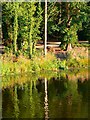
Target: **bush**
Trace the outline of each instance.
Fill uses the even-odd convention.
[[[2,67],[1,74],[3,75],[14,74],[18,74],[28,72],[36,72],[44,70],[56,70],[58,69],[60,64],[56,57],[52,54],[50,53],[48,53],[46,57],[42,56],[38,57],[37,56],[31,59],[28,59],[23,56],[19,56],[16,62],[13,62],[11,55],[10,57],[6,55],[5,54],[2,58]],[[4,56],[4,61],[3,59]]]
[[[75,49],[74,49],[71,51],[67,53],[67,59],[61,60],[56,58],[56,57],[53,53],[49,53],[45,56],[42,55],[38,56],[37,55],[32,58],[33,59],[28,59],[28,58],[22,55],[19,55],[18,58],[15,56],[11,54],[5,54],[1,56],[2,63],[1,61],[0,65],[1,63],[1,69],[0,74],[4,75],[15,74],[19,74],[27,72],[37,72],[50,70],[51,71],[57,71],[61,69],[65,70],[69,68],[82,67],[88,67],[88,61],[87,50],[83,48],[84,49],[80,48],[79,50]],[[15,58],[16,60],[13,59]]]

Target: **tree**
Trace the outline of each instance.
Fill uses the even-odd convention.
[[[82,28],[82,24],[86,19],[87,15],[85,11],[84,10],[87,6],[87,4],[82,2],[80,4],[79,2],[73,3],[68,3],[67,1],[66,6],[67,14],[66,29],[64,30],[65,36],[64,37],[64,41],[67,41],[64,43],[67,43],[68,47],[67,48],[68,50],[72,49],[71,44],[77,42],[78,38],[77,34],[78,30],[80,30]]]
[[[77,32],[82,28],[82,23],[85,22],[88,16],[87,17],[87,12],[86,7],[87,9],[87,3],[83,2],[61,2],[59,3],[50,3],[49,7],[50,9],[48,11],[49,15],[48,22],[49,31],[48,32],[50,36],[52,36],[57,39],[61,41],[63,46],[66,48],[69,44],[71,47],[71,44],[77,42],[78,38]]]
[[[10,49],[13,45],[13,53],[17,53],[18,52],[17,50],[23,51],[23,48],[25,53],[26,51],[29,55],[29,58],[32,58],[32,55],[35,54],[35,46],[37,42],[37,41],[41,39],[40,35],[41,25],[42,19],[43,21],[42,16],[43,11],[42,9],[41,2],[28,2],[30,3],[24,2],[25,3],[21,2],[20,3],[18,2],[13,2],[9,3],[3,3],[3,8],[2,6],[3,12],[3,17],[2,15],[3,23],[3,37],[7,43],[8,43],[10,39],[11,43]]]
[[[82,24],[82,29],[78,31],[78,34],[79,40],[89,40],[90,42],[90,2],[88,2],[86,7],[84,8],[83,8],[86,13],[87,13],[87,17],[86,22],[85,20]]]
[[[19,7],[19,3],[17,2],[14,2],[10,3],[4,3],[2,7],[3,11],[2,14],[3,12],[2,16],[3,26],[3,31],[4,35],[3,33],[3,39],[4,37],[7,41],[7,42],[11,41],[12,44],[13,42],[13,53],[17,52],[17,43],[18,29],[18,13],[19,9],[18,11]],[[12,47],[11,45],[10,47]],[[6,32],[8,33],[5,33]]]
[[[90,6],[89,3],[83,2],[48,2],[47,5],[48,9],[47,10],[47,18],[48,18],[46,23],[49,23],[45,26],[43,17],[44,19],[45,15],[45,7],[44,3],[38,2],[4,2],[6,3],[2,3],[2,25],[3,37],[4,41],[8,47],[12,50],[13,48],[13,53],[17,53],[19,51],[18,50],[22,52],[22,54],[27,54],[31,59],[33,55],[34,55],[36,50],[35,46],[38,40],[42,39],[42,36],[44,36],[43,31],[44,33],[44,27],[48,29],[46,30],[48,34],[45,36],[49,37],[44,39],[55,39],[61,41],[61,46],[65,46],[63,47],[67,48],[67,46],[77,42],[79,36],[81,31],[82,30],[85,35],[85,38],[89,39],[89,32],[90,24],[89,26],[90,21],[88,16],[89,14],[89,10]],[[46,44],[45,47],[46,49]]]
[[[41,31],[41,24],[43,20],[42,14],[43,12],[41,5],[41,2],[39,2],[38,4],[37,2],[36,8],[36,12],[35,23],[35,27],[33,28],[34,30],[32,38],[33,40],[33,51],[32,51],[34,55],[36,50],[36,49],[35,45],[36,46],[37,41],[41,39],[41,35],[40,37]]]
[[[13,45],[14,49],[14,53],[18,52],[17,51],[17,43],[18,29],[18,15],[19,3],[17,2],[13,2],[14,14],[14,27],[13,25],[14,29],[13,34],[13,41],[14,39],[13,43],[15,43]]]

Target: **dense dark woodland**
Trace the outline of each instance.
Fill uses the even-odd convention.
[[[2,27],[3,43],[13,51],[13,53],[17,53],[18,50],[22,52],[24,50],[28,53],[30,58],[35,52],[35,46],[39,39],[44,40],[44,28],[45,24],[44,20],[45,16],[45,3],[43,2],[40,3],[36,2],[3,2],[2,5]],[[62,3],[56,2],[51,3],[48,3],[48,40],[50,40],[61,41],[63,46],[67,46],[68,43],[77,43],[78,40],[90,40],[90,2],[60,2]]]

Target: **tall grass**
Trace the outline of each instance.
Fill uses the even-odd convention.
[[[53,54],[49,53],[48,53],[46,57],[42,56],[38,57],[38,56],[33,57],[32,59],[28,59],[22,56],[19,56],[16,62],[13,62],[12,58],[5,56],[2,57],[1,73],[3,75],[15,74],[19,74],[29,72],[39,72],[43,70],[43,71],[48,70],[52,70],[57,71],[59,68],[61,64],[61,63]]]
[[[83,53],[82,50],[78,52],[77,49],[75,49],[73,50],[69,53],[68,54],[68,58],[63,60],[57,59],[55,55],[52,53],[48,53],[46,56],[40,55],[39,54],[34,56],[33,57],[32,59],[28,59],[28,58],[22,55],[18,55],[20,56],[18,58],[11,54],[5,54],[1,56],[0,57],[1,61],[0,64],[1,68],[0,71],[0,75],[4,75],[21,74],[31,72],[32,74],[32,72],[49,71],[57,71],[61,69],[66,70],[64,69],[73,68],[88,67],[88,57],[86,49],[85,48]]]

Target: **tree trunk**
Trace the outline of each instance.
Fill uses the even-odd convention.
[[[67,25],[68,31],[70,29],[72,17],[70,15],[70,3],[68,3],[68,0],[67,1],[66,5],[67,4],[66,8],[67,6],[66,11],[67,9]],[[67,49],[66,47],[67,51],[70,51],[72,48],[70,41],[67,45]]]
[[[67,51],[71,51],[72,50],[72,46],[70,42],[67,46]]]
[[[28,38],[29,36],[28,41],[29,53],[29,57],[31,60],[32,56],[32,44],[33,46],[32,41],[32,28],[30,24],[29,34]]]
[[[14,47],[13,45],[14,49],[14,53],[17,52],[17,40],[18,28],[18,17],[17,13],[18,5],[17,3],[14,3],[14,8],[15,12],[14,19],[14,33],[13,37],[14,41]]]
[[[32,53],[35,54],[36,48],[36,41],[34,41],[33,44],[32,49]]]

